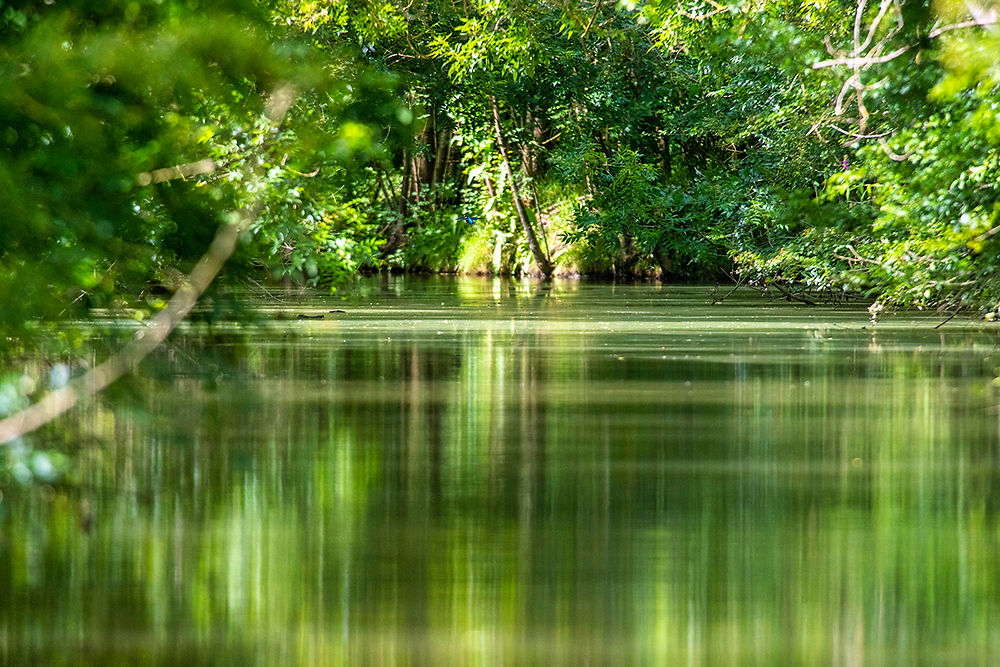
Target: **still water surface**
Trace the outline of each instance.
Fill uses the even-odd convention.
[[[346,299],[312,296],[260,303],[258,321],[207,329],[191,326],[124,385],[40,436],[78,449],[78,484],[67,489],[8,489],[0,504],[0,659],[7,664],[404,665],[511,664],[985,664],[1000,654],[1000,446],[995,379],[1000,360],[996,330],[926,315],[896,315],[873,325],[862,307],[833,309],[788,305],[744,291],[713,307],[712,289],[402,278],[361,283]],[[300,314],[324,314],[323,320],[287,319]]]

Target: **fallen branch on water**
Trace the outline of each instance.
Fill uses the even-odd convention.
[[[786,299],[809,305],[815,306],[819,304],[805,297],[799,296],[799,294],[790,291],[778,283],[773,282],[768,285],[776,288]]]
[[[720,298],[714,298],[711,305],[716,305],[723,302],[727,299],[733,294],[742,286],[745,281],[745,277],[741,276],[732,289],[726,294]]]

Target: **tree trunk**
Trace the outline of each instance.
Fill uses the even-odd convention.
[[[672,271],[672,264],[669,252],[662,241],[659,241],[655,246],[653,254],[661,270],[661,281],[667,281]]]
[[[411,187],[410,182],[410,159],[408,150],[404,147],[402,157],[402,174],[400,190],[400,197],[398,205],[398,211],[401,221],[408,214],[409,196]]]
[[[460,161],[460,153],[457,160],[453,159],[453,146],[451,140],[451,133],[449,130],[449,138],[445,158],[445,163],[443,177],[445,181],[450,181],[455,177],[456,162]],[[460,190],[462,186],[460,184],[458,188]]]
[[[543,276],[547,277],[551,275],[553,271],[551,263],[540,247],[537,237],[525,210],[515,178],[511,167],[506,144],[502,132],[498,108],[495,98],[491,96],[490,100],[493,114],[495,134],[505,169],[506,169],[514,204],[519,220],[528,240],[528,244],[539,270]]]
[[[389,257],[402,245],[403,237],[404,222],[409,212],[411,183],[411,160],[409,150],[404,147],[402,157],[402,173],[396,219],[388,231],[386,242],[380,249],[380,253],[383,258]]]
[[[596,195],[590,176],[590,166],[585,164],[582,171],[583,171],[587,195],[592,198]],[[579,105],[573,102],[572,107],[573,114],[576,124],[576,128],[580,136],[584,136],[584,133],[581,121],[581,115]]]
[[[545,171],[545,162],[541,159],[540,150],[545,142],[548,133],[547,128],[547,119],[542,114],[541,110],[536,110],[536,112],[529,112],[529,120],[532,131],[532,135],[533,141],[530,153],[531,162],[530,162],[532,178],[543,176]]]
[[[413,194],[413,202],[419,204],[421,200],[421,179],[419,166],[422,159],[423,158],[415,157],[411,159],[411,167],[412,177],[411,181]]]
[[[625,232],[618,236],[621,247],[614,262],[614,273],[616,280],[621,279],[630,279],[635,277],[635,267],[638,263],[639,257],[635,249],[634,242],[631,236]]]
[[[664,175],[669,179],[671,175],[672,169],[670,147],[670,139],[666,136],[661,136],[658,140],[660,155],[660,168]]]
[[[433,171],[431,181],[431,188],[440,185],[443,179],[447,162],[447,157],[450,151],[450,146],[451,134],[449,130],[443,129],[438,133],[437,140],[437,144]]]
[[[414,159],[414,177],[417,184],[418,193],[422,186],[428,186],[431,184],[432,172],[429,156],[434,150],[432,143],[435,137],[435,121],[433,115],[425,125],[421,133],[416,156]]]

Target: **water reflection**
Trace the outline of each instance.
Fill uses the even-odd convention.
[[[44,435],[81,449],[81,484],[70,490],[6,491],[0,548],[0,656],[13,664],[105,663],[166,664],[462,664],[469,663],[762,664],[984,662],[998,651],[997,399],[991,385],[998,356],[993,333],[901,316],[872,327],[863,309],[836,311],[783,306],[746,294],[713,308],[709,290],[404,279],[363,285],[348,302],[309,299],[261,310],[328,314],[323,321],[272,320],[210,333],[192,329],[111,398]]]

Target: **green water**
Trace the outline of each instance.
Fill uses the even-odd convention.
[[[6,488],[0,506],[0,658],[5,664],[404,665],[525,664],[664,665],[987,664],[1000,653],[1000,491],[996,330],[956,319],[937,330],[935,315],[891,315],[873,326],[862,307],[834,309],[789,305],[744,291],[713,307],[713,289],[403,278],[362,282],[346,299],[312,296],[260,303],[256,323],[189,328],[119,388],[38,436],[76,452],[76,483],[67,487]],[[325,314],[322,320],[287,319],[299,314]]]

